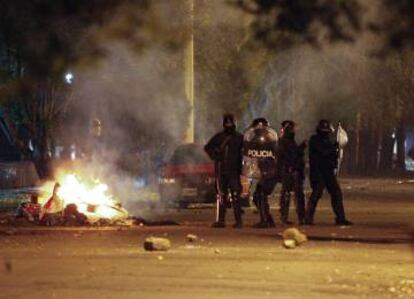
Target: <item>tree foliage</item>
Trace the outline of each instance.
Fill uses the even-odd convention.
[[[304,42],[316,46],[334,42],[351,42],[355,41],[365,34],[372,34],[381,40],[376,50],[380,52],[404,48],[413,44],[414,36],[412,29],[414,22],[414,4],[410,1],[382,0],[378,1],[372,0],[260,0],[229,0],[229,2],[241,8],[255,17],[252,26],[255,38],[269,47],[280,49],[290,47]]]
[[[21,117],[20,122],[25,125],[29,133],[27,139],[33,140],[35,149],[33,154],[41,175],[46,175],[50,138],[58,123],[61,118],[61,114],[67,106],[70,96],[63,80],[64,73],[75,67],[91,65],[104,55],[102,40],[118,39],[127,38],[131,47],[140,48],[146,41],[146,36],[136,29],[143,27],[145,12],[149,6],[149,1],[143,0],[120,1],[112,0],[88,0],[84,1],[68,0],[58,0],[54,1],[40,0],[29,1],[19,0],[14,1],[0,0],[0,52],[2,60],[0,82],[0,102],[9,107],[17,108]],[[22,140],[23,144],[27,144],[27,140]]]

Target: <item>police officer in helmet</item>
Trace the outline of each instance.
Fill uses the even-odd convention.
[[[268,228],[275,227],[275,223],[270,211],[269,200],[268,198],[273,191],[276,184],[279,180],[277,174],[276,158],[277,146],[277,134],[271,129],[268,121],[264,118],[258,118],[252,121],[249,131],[248,129],[245,135],[245,148],[252,144],[255,144],[257,150],[252,150],[253,156],[257,154],[258,164],[258,168],[260,173],[253,196],[253,201],[257,208],[260,218],[259,222],[254,225],[255,228]],[[253,136],[252,140],[249,140],[249,135]]]
[[[223,130],[212,137],[206,145],[204,149],[211,159],[215,161],[216,182],[217,202],[217,210],[216,221],[212,226],[217,228],[221,228],[225,227],[225,220],[226,208],[231,204],[233,208],[235,220],[234,228],[242,228],[242,213],[240,200],[240,196],[242,189],[240,178],[242,165],[242,157],[243,135],[236,130],[236,122],[233,114],[225,114],[223,117]]]
[[[305,164],[304,157],[304,153],[306,146],[306,140],[299,144],[298,145],[295,139],[296,128],[297,126],[295,122],[291,120],[286,120],[281,123],[281,133],[278,145],[278,168],[282,183],[282,186],[280,200],[280,212],[281,222],[285,224],[291,224],[288,219],[290,200],[290,193],[293,191],[295,195],[295,204],[298,221],[300,225],[304,224],[305,212],[304,185],[304,181],[305,177],[304,172]]]
[[[311,137],[309,143],[310,180],[312,191],[310,198],[307,205],[305,221],[308,225],[314,225],[314,216],[319,199],[322,197],[323,190],[326,188],[331,198],[331,205],[336,217],[335,221],[337,225],[352,225],[352,223],[346,219],[343,203],[343,197],[342,192],[336,177],[336,170],[338,166],[338,155],[339,151],[338,142],[333,142],[331,138],[334,131],[330,122],[326,120],[320,120],[316,130],[316,134]]]

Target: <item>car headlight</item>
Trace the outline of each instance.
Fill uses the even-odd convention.
[[[161,184],[175,184],[176,182],[175,178],[161,178],[160,181]]]

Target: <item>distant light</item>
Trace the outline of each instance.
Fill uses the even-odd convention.
[[[73,143],[70,147],[70,159],[72,160],[76,160],[77,157],[76,152],[76,145],[74,144]]]
[[[67,74],[66,72],[64,79],[65,77],[65,82],[69,84],[72,84],[73,82],[74,77],[73,73],[69,72]]]

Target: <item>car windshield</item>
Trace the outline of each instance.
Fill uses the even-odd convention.
[[[171,158],[170,163],[175,165],[180,164],[196,164],[209,163],[210,161],[208,157],[201,148],[195,147],[191,147],[185,146],[187,147],[180,147],[175,150]]]

